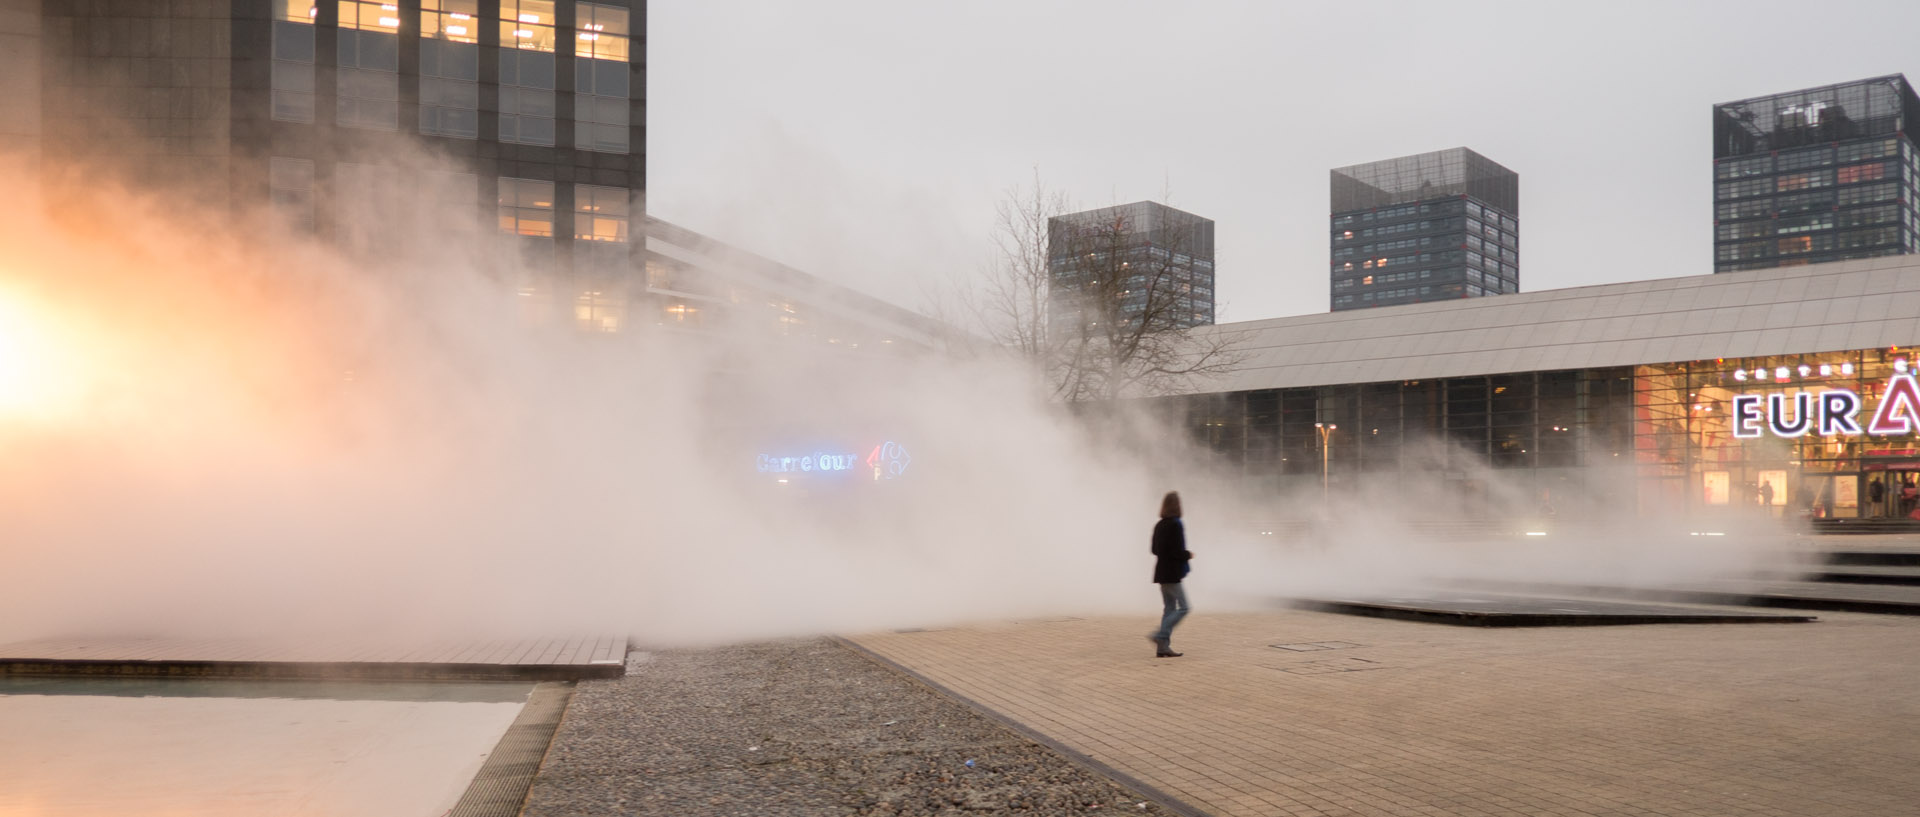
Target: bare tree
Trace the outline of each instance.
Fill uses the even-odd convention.
[[[1183,389],[1197,379],[1221,375],[1243,362],[1242,333],[1197,327],[1210,326],[1214,321],[1211,260],[1211,224],[1152,201],[1054,217],[1049,221],[1048,262],[1050,301],[1048,336],[1054,351],[1048,369],[1058,397],[1075,402],[1161,394]]]
[[[1210,270],[1200,255],[1210,255],[1211,237],[1205,222],[1151,202],[1077,213],[1064,193],[1049,189],[1036,171],[1031,187],[1009,189],[998,204],[994,258],[984,275],[962,288],[943,312],[1031,364],[1037,383],[1050,398],[1074,403],[1172,392],[1195,379],[1223,374],[1245,359],[1237,347],[1242,333],[1194,327],[1213,322]]]

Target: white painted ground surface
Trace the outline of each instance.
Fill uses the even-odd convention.
[[[299,817],[439,817],[449,811],[525,703],[484,702],[0,694],[0,817],[91,817],[95,815]]]

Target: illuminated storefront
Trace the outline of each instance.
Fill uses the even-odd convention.
[[[1201,391],[1145,401],[1187,428],[1213,470],[1234,474],[1251,495],[1371,497],[1437,519],[1551,512],[1562,520],[1584,514],[1763,513],[1782,519],[1851,520],[1903,518],[1915,512],[1920,469],[1920,378],[1912,348],[1920,345],[1920,256],[1901,256],[1306,316],[1216,327],[1242,338],[1246,364]]]
[[[1635,367],[1634,444],[1642,491],[1661,502],[1703,506],[1760,505],[1777,514],[1804,514],[1817,518],[1897,517],[1914,511],[1902,495],[1920,473],[1920,403],[1907,349],[1891,347],[1874,350],[1732,359]]]

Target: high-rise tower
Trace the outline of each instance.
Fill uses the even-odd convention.
[[[1333,311],[1519,292],[1518,215],[1518,178],[1516,173],[1464,147],[1341,168],[1331,172],[1331,307]]]
[[[1721,272],[1916,252],[1920,242],[1920,164],[1912,129],[1920,123],[1920,100],[1903,74],[1869,79],[1714,105],[1715,272]]]

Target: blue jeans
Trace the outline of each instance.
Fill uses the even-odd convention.
[[[1154,635],[1155,640],[1163,647],[1169,646],[1172,629],[1191,611],[1181,582],[1159,584],[1164,606],[1164,611],[1160,626]]]

